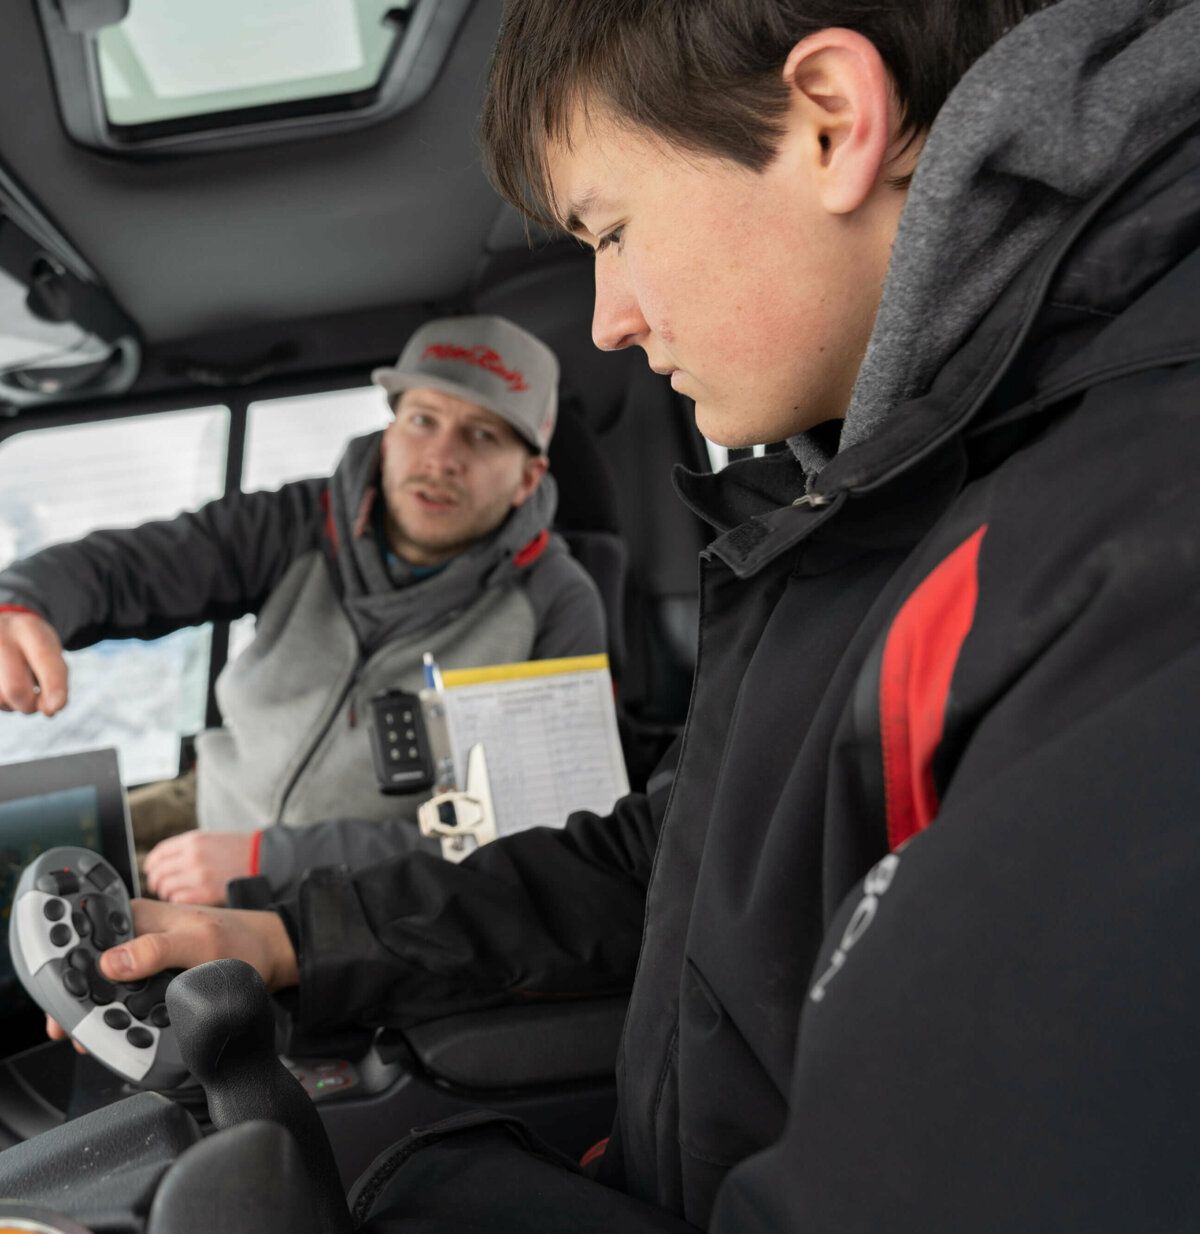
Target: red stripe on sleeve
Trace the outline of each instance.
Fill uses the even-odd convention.
[[[892,850],[929,825],[936,816],[940,805],[933,777],[932,762],[943,735],[946,707],[952,678],[963,645],[974,620],[978,591],[978,556],[987,528],[985,524],[946,558],[917,587],[893,621],[884,648],[880,681],[880,716],[888,837]]]
[[[257,830],[253,835],[251,845],[250,853],[249,876],[257,876],[260,872],[260,867],[262,836],[262,830]]]
[[[581,1167],[585,1168],[605,1155],[611,1137],[606,1137],[591,1146],[582,1156],[579,1163]]]
[[[0,605],[0,613],[10,612],[19,613],[25,613],[33,615],[38,615],[31,609],[24,606],[8,604],[9,605]]]

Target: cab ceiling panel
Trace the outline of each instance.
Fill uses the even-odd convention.
[[[61,123],[43,37],[32,2],[6,6],[0,49],[0,158],[51,220],[71,240],[140,329],[148,345],[211,333],[391,305],[455,301],[466,291],[486,246],[499,206],[478,165],[476,123],[488,59],[499,21],[500,0],[477,0],[464,20],[435,81],[425,97],[400,115],[351,132],[224,152],[136,161],[107,156],[69,142]]]

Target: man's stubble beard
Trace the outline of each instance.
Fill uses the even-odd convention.
[[[457,487],[418,480],[400,482],[396,490],[396,501],[389,500],[388,490],[384,490],[386,532],[390,548],[402,559],[414,565],[405,550],[415,549],[420,554],[438,556],[441,560],[435,564],[443,564],[464,552],[487,534],[469,530],[463,533],[449,532],[447,536],[432,538],[415,534],[405,524],[398,496],[407,488],[423,487],[450,492],[462,503],[460,510],[466,506],[466,498]]]

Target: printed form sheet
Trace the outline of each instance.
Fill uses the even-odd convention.
[[[498,833],[502,835],[534,826],[563,827],[570,812],[583,809],[605,814],[629,788],[618,732],[606,656],[595,656],[447,673],[443,701],[457,783],[464,786],[468,751],[477,742],[485,749]]]

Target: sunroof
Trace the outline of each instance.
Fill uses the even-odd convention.
[[[120,156],[197,153],[333,134],[395,116],[423,98],[437,80],[465,17],[476,3],[488,8],[495,0],[36,0],[66,130],[73,141]]]
[[[111,125],[130,126],[356,93],[376,87],[414,0],[169,0],[132,0],[127,17],[96,32],[100,81],[107,119]]]

